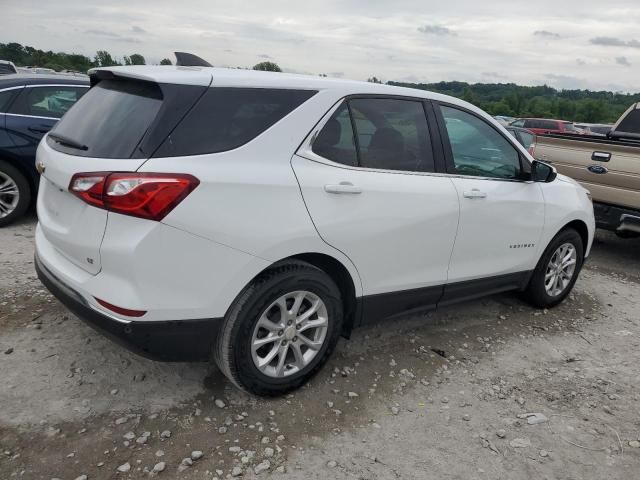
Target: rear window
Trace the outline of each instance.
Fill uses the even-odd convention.
[[[578,131],[575,127],[573,123],[563,123],[564,127],[564,130],[570,132],[577,133]]]
[[[316,91],[279,89],[213,87],[209,89],[152,156],[157,157],[183,156],[222,152],[236,148],[249,142],[273,125],[316,93]]]
[[[635,108],[621,121],[616,130],[618,132],[623,132],[627,133],[640,134],[640,108]]]
[[[56,149],[79,156],[109,158],[130,158],[157,115],[162,103],[162,93],[158,85],[150,82],[113,80],[103,80],[85,94],[66,114],[50,133],[50,144]],[[56,138],[66,139],[71,142],[58,142]],[[73,148],[73,143],[84,148]]]

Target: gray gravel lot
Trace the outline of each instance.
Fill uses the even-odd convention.
[[[310,385],[283,399],[262,400],[239,393],[215,369],[203,364],[161,364],[137,357],[94,332],[65,310],[36,280],[32,263],[35,220],[31,218],[0,232],[0,478],[51,479],[171,478],[198,479],[228,478],[447,479],[631,479],[640,471],[640,286],[640,240],[621,240],[607,233],[598,233],[592,255],[568,301],[551,311],[535,311],[513,294],[499,295],[439,310],[424,317],[398,320],[355,331],[350,341],[341,340],[336,354]]]

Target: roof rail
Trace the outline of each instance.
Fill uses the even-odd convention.
[[[193,54],[188,53],[184,52],[174,52],[176,57],[176,65],[179,66],[205,67],[212,67],[214,66],[203,59]]]

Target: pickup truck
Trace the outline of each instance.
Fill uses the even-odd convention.
[[[606,136],[549,133],[538,135],[529,150],[536,159],[552,164],[561,173],[573,178],[589,190],[592,196],[597,227],[615,232],[622,237],[634,237],[640,235],[640,103],[635,103],[624,113]]]

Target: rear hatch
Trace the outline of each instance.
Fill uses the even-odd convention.
[[[109,211],[88,204],[69,191],[70,184],[75,174],[97,172],[133,172],[140,168],[180,119],[209,86],[161,84],[149,80],[116,75],[122,72],[98,71],[92,75],[92,88],[73,106],[39,146],[36,161],[42,173],[38,198],[38,213],[41,230],[57,251],[77,266],[94,275],[101,271],[100,247],[107,223]]]

